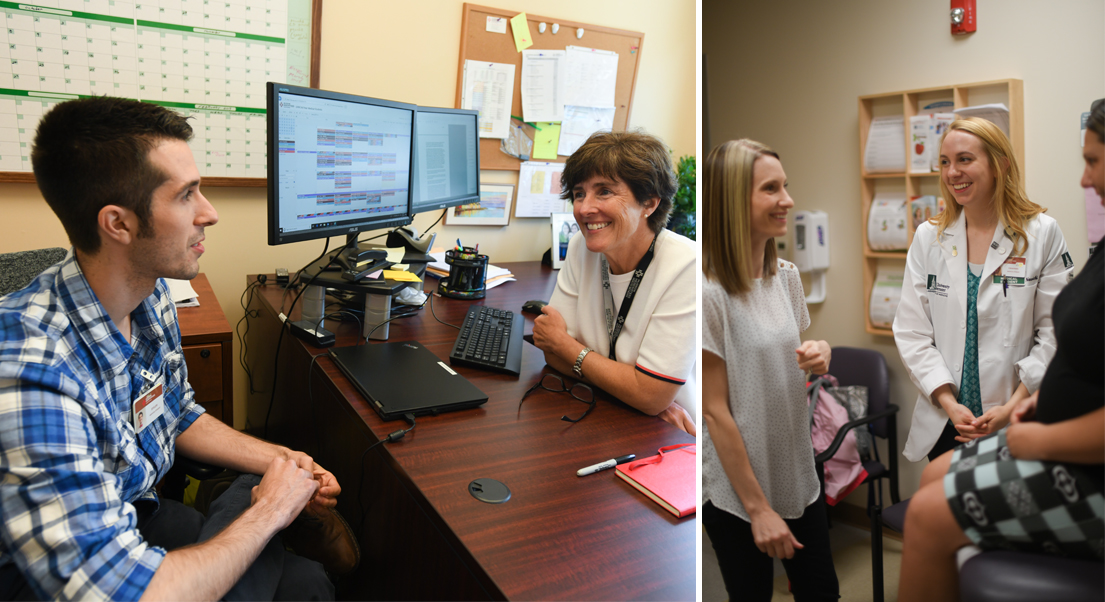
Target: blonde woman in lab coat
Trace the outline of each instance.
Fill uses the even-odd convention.
[[[1051,315],[1052,302],[1071,276],[1073,264],[1057,221],[1043,214],[1046,209],[1026,199],[1019,168],[1008,138],[996,125],[982,118],[967,118],[951,123],[940,144],[940,187],[947,209],[918,228],[909,250],[901,299],[893,325],[896,345],[913,382],[920,391],[903,455],[909,460],[934,459],[958,444],[997,431],[1008,424],[1013,407],[1037,390],[1056,347]]]

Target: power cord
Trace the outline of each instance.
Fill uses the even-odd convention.
[[[428,294],[430,305],[431,313],[435,319],[440,323],[460,330],[461,326],[454,325],[446,322],[437,317],[434,309],[434,305],[432,300],[436,293],[430,293]]]
[[[240,365],[247,376],[250,394],[255,393],[252,372],[247,363],[248,346],[246,339],[249,329],[249,323],[247,318],[257,318],[260,310],[252,310],[248,308],[252,305],[254,291],[265,284],[266,276],[262,274],[253,282],[249,283],[240,298],[240,303],[245,313],[235,327],[235,332],[238,338],[240,351],[239,358]],[[245,323],[245,330],[241,330],[242,323]]]
[[[358,497],[358,503],[362,512],[360,522],[357,533],[359,534],[363,532],[367,510],[363,503],[363,492],[365,460],[369,451],[384,443],[393,443],[400,440],[415,428],[415,416],[411,413],[406,413],[403,418],[410,424],[409,428],[395,431],[365,449],[360,458],[359,481],[357,489]]]
[[[348,310],[341,310],[328,314],[324,314],[314,326],[314,330],[318,331],[326,319],[338,317],[345,315],[353,318],[358,323],[358,333],[363,332],[363,324],[361,318],[354,313]],[[360,344],[364,344],[363,340]]]
[[[280,330],[276,347],[274,361],[272,389],[263,427],[263,438],[268,438],[267,430],[276,395],[276,382],[279,364],[279,354],[285,332],[291,328],[286,319]],[[281,311],[282,315],[290,315],[299,299],[302,295],[318,276],[329,267],[337,256],[337,254],[305,284],[293,300],[286,314]],[[327,238],[323,253],[319,257],[297,272],[295,280],[298,282],[302,273],[306,268],[325,256],[329,245],[329,238]],[[356,238],[352,238],[343,246],[343,250],[356,243]],[[281,307],[283,310],[283,301]]]
[[[434,223],[427,227],[423,234],[427,233],[439,223],[440,223],[447,213],[448,209],[447,208],[442,211],[442,213]]]

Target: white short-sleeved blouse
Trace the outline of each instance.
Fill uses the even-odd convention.
[[[799,273],[793,264],[780,260],[777,274],[772,278],[755,280],[751,291],[742,295],[729,295],[720,284],[708,278],[704,279],[702,293],[703,323],[702,347],[725,360],[729,387],[729,407],[744,442],[753,472],[770,506],[784,519],[798,518],[819,495],[820,487],[815,471],[803,372],[798,367],[796,349],[801,345],[800,334],[810,323]],[[750,521],[749,517],[723,469],[705,422],[701,432],[705,450],[702,463],[703,479],[703,501],[711,501],[715,507]]]

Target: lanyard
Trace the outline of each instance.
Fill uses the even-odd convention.
[[[609,269],[605,257],[600,255],[602,280],[603,282],[605,315],[610,342],[608,358],[615,360],[615,346],[641,281],[653,258],[657,235],[635,269],[631,280],[625,294],[616,321],[614,317],[614,302],[609,280]]]

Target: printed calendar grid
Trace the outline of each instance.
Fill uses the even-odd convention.
[[[129,2],[120,0],[39,0],[36,5],[0,1],[0,124],[0,172],[31,172],[30,149],[38,119],[56,103],[69,99],[103,94],[143,100],[171,108],[189,117],[195,134],[190,146],[203,177],[264,178],[267,174],[265,96],[265,81],[280,81],[308,85],[295,80],[309,73],[309,53],[286,39],[289,28],[310,29],[301,23],[289,23],[289,11],[309,6],[310,0],[172,0]]]

